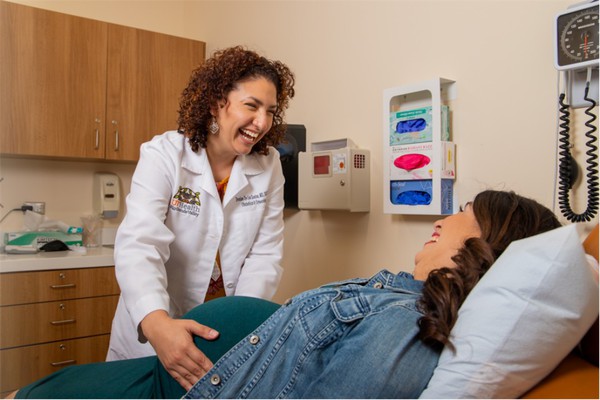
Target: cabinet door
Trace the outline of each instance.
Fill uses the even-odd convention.
[[[106,64],[107,24],[101,22],[1,1],[0,6],[0,112],[0,153],[44,156],[104,158],[104,131],[106,96]]]
[[[107,132],[106,159],[136,161],[139,157],[139,148],[142,143],[165,131],[177,129],[177,121],[180,95],[188,83],[192,70],[205,60],[205,43],[197,41],[117,25],[109,24],[108,33],[108,78],[107,101]]]

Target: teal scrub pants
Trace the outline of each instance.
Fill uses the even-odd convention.
[[[142,358],[71,366],[60,370],[19,390],[15,398],[59,398],[63,399],[84,398],[104,399],[109,398],[181,398],[186,392],[166,371],[156,356]],[[198,306],[181,318],[191,319],[215,329],[221,333],[215,341],[209,341],[196,337],[195,342],[198,347],[211,361],[215,362],[231,348],[256,328],[281,306],[262,299],[238,296],[231,296],[216,299]]]

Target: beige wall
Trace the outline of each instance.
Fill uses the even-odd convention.
[[[412,269],[412,257],[431,233],[435,217],[388,215],[382,213],[382,92],[386,88],[432,79],[438,76],[455,80],[457,93],[452,105],[452,138],[457,144],[457,194],[462,204],[483,188],[512,189],[552,207],[554,202],[557,77],[553,64],[553,23],[555,15],[575,2],[554,0],[502,1],[422,1],[95,1],[21,0],[17,2],[72,14],[206,41],[208,51],[240,43],[287,63],[297,74],[297,94],[288,113],[288,122],[307,125],[308,142],[346,137],[372,152],[371,213],[286,211],[285,275],[276,301],[324,282],[354,276],[365,276],[384,267],[394,271]],[[27,200],[46,200],[48,216],[74,221],[91,210],[91,173],[99,169],[119,173],[127,190],[133,165],[78,163],[3,159],[1,164],[4,181],[0,183],[2,210],[15,207]],[[14,212],[0,227],[4,230],[20,226],[21,216]],[[585,200],[584,188],[578,187],[578,202]]]

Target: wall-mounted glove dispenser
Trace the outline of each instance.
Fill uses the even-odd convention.
[[[384,166],[383,209],[385,213],[394,214],[443,215],[456,212],[457,204],[454,190],[455,168],[455,145],[450,140],[450,108],[444,103],[455,98],[454,81],[442,78],[437,78],[432,80],[404,86],[385,89],[383,95],[383,144]]]
[[[354,212],[368,212],[370,208],[370,152],[364,149],[360,149],[349,139],[339,139],[327,141],[311,143],[311,153],[303,152],[299,153],[299,198],[298,205],[300,209],[331,210],[344,210]]]

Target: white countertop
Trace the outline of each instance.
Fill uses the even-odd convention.
[[[79,252],[71,251],[41,252],[34,254],[0,254],[0,273],[62,269],[84,268],[106,266],[114,266],[113,248],[109,247],[102,247],[98,248],[91,248],[85,249],[85,255]]]

